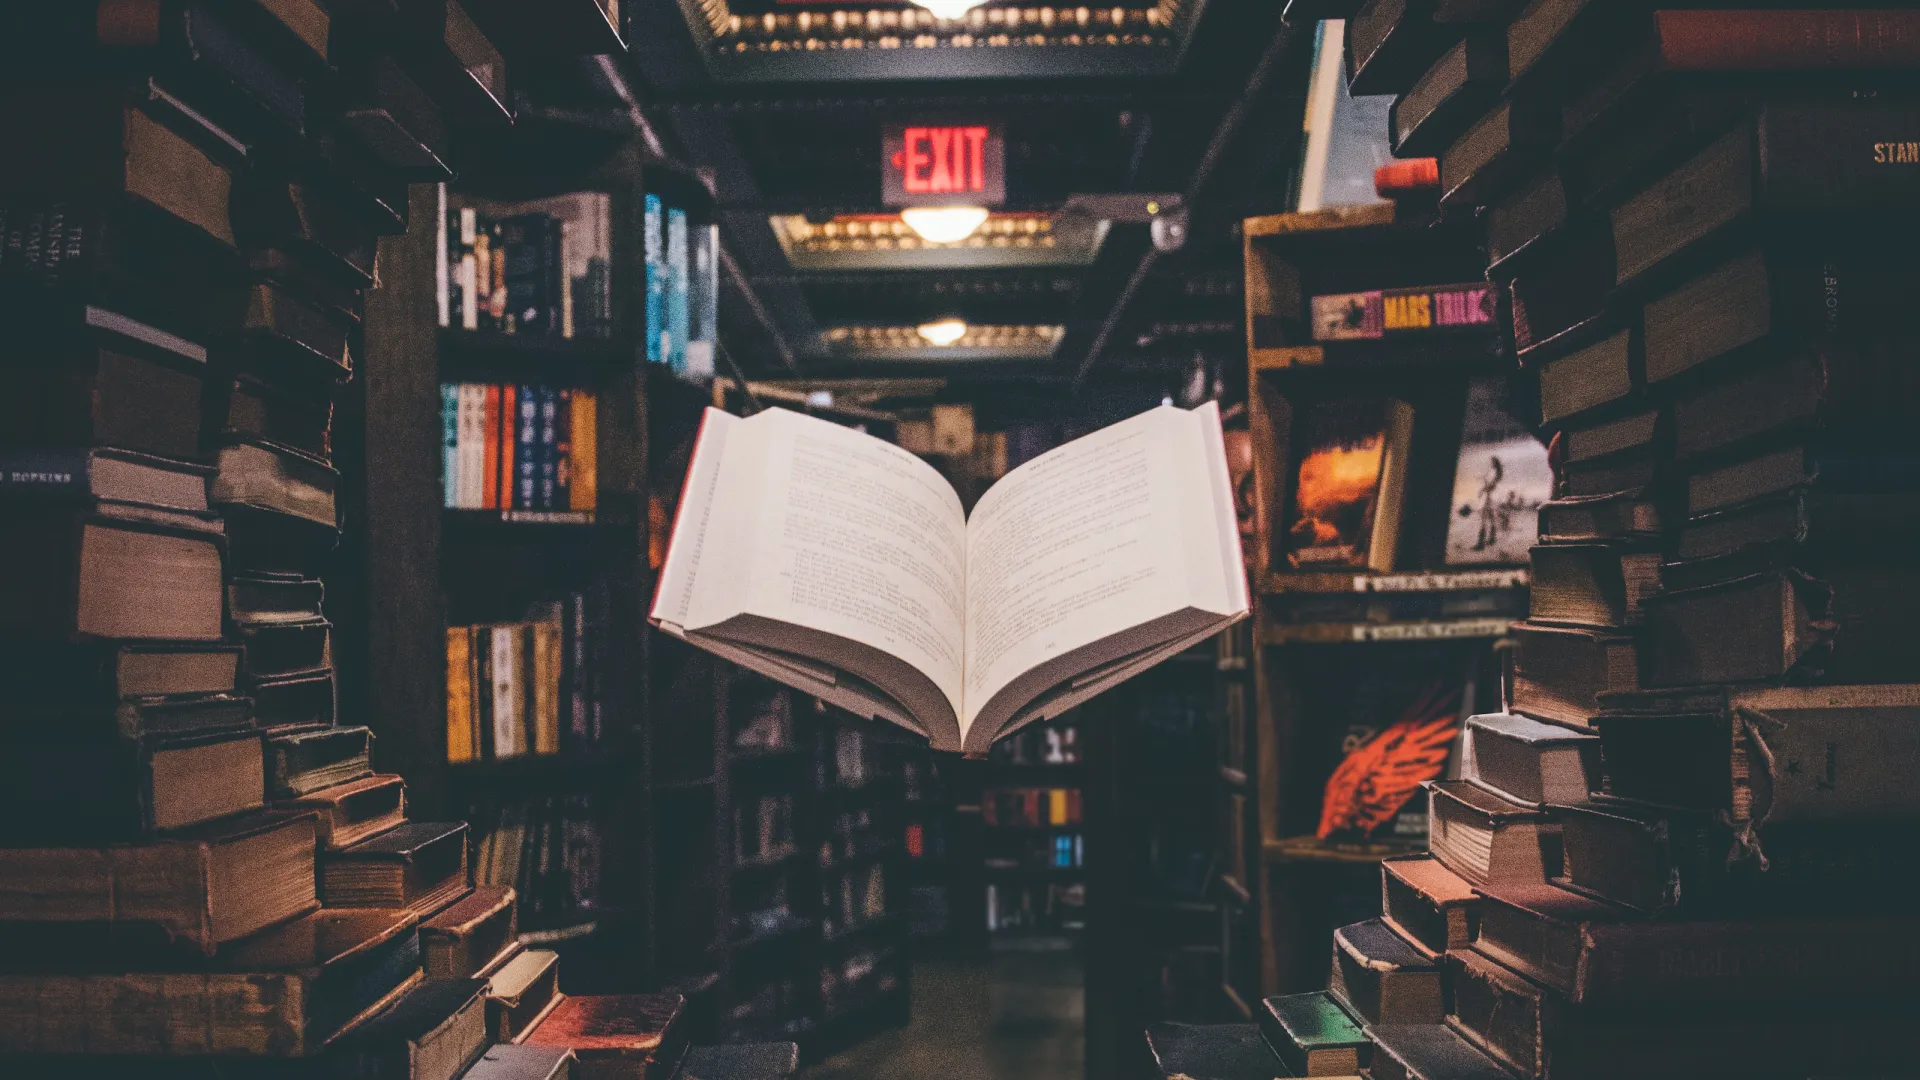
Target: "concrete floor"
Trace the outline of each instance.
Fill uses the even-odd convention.
[[[802,1080],[1084,1080],[1085,1017],[1083,979],[1077,954],[1069,951],[999,948],[986,955],[917,955],[912,974],[911,1018],[907,1027],[880,1035],[802,1071]]]

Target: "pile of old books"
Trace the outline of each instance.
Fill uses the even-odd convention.
[[[1259,1017],[1264,1043],[1297,1075],[1549,1079],[1899,1075],[1912,1070],[1897,1018],[1912,1007],[1917,923],[1906,900],[1920,846],[1911,770],[1920,757],[1920,653],[1908,614],[1920,603],[1920,460],[1909,427],[1920,411],[1920,339],[1906,315],[1920,278],[1907,254],[1920,227],[1920,100],[1899,90],[1898,74],[1920,67],[1920,13],[1910,10],[1660,10],[1649,4],[1561,0],[1502,5],[1433,1],[1365,4],[1349,33],[1369,92],[1397,92],[1395,138],[1403,152],[1439,153],[1446,212],[1485,214],[1492,281],[1507,290],[1509,326],[1521,367],[1538,381],[1542,427],[1554,436],[1557,498],[1542,508],[1529,620],[1518,628],[1509,712],[1469,721],[1459,780],[1429,784],[1431,852],[1383,863],[1383,917],[1337,930],[1328,991],[1267,999]],[[1156,1030],[1163,1063],[1222,1062],[1217,1076],[1269,1075],[1247,1028]]]
[[[154,1075],[164,1058],[183,1075],[342,1075],[447,1079],[671,1073],[685,1048],[679,996],[570,997],[559,992],[556,955],[520,946],[513,890],[471,888],[466,823],[407,822],[402,778],[372,773],[368,729],[340,723],[322,578],[339,537],[332,444],[334,398],[352,374],[379,236],[407,229],[407,181],[445,176],[445,117],[424,89],[499,60],[454,3],[324,4],[303,0],[75,4],[24,0],[1,13],[0,297],[12,344],[0,374],[0,822],[0,1075]]]

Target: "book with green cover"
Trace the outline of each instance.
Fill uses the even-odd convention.
[[[1271,1049],[1296,1075],[1311,1076],[1348,1075],[1356,1073],[1369,1062],[1371,1043],[1360,1025],[1326,992],[1267,997],[1258,1016],[1259,1026]]]

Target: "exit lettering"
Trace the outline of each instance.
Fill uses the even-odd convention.
[[[909,194],[952,194],[984,191],[986,187],[986,146],[990,130],[984,125],[956,127],[909,126],[904,129],[903,148],[893,155],[892,165],[901,171],[902,188]]]

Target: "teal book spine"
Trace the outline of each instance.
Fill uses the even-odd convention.
[[[649,363],[665,363],[663,349],[665,333],[666,263],[663,203],[658,195],[647,194],[644,203],[645,323],[646,358]]]
[[[457,508],[459,504],[460,482],[459,465],[460,437],[460,387],[456,384],[442,384],[441,389],[443,440],[443,505],[447,508]]]
[[[685,374],[687,367],[687,348],[689,333],[689,292],[688,225],[685,210],[669,209],[667,213],[666,248],[667,256],[666,339],[663,345],[668,366],[675,372]]]

